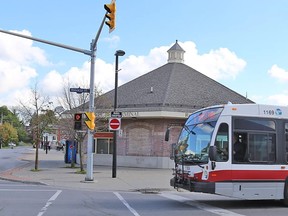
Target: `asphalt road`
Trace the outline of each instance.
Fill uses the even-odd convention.
[[[245,201],[204,194],[193,194],[186,192],[171,192],[151,193],[131,192],[119,191],[93,192],[85,190],[53,188],[49,186],[25,184],[14,182],[0,181],[0,215],[19,216],[53,216],[57,215],[84,216],[105,216],[109,215],[126,216],[149,216],[173,216],[177,215],[186,216],[196,215],[207,216],[213,216],[217,215],[222,216],[256,216],[287,215],[287,209],[280,202],[270,201]]]
[[[15,147],[17,148],[9,149],[0,149],[0,172],[16,167],[26,164],[27,162],[19,159],[22,154],[27,151],[27,147]]]
[[[29,184],[0,180],[0,216],[56,216],[60,215],[79,216],[97,216],[111,215],[120,216],[156,216],[173,216],[177,215],[186,216],[196,215],[207,216],[267,216],[275,215],[280,216],[286,216],[288,208],[283,206],[280,201],[246,201],[214,195],[197,193],[170,191],[162,191],[158,192],[148,191],[139,191],[134,192],[128,191],[89,191],[88,189],[66,188]],[[26,150],[20,149],[5,149],[4,151],[0,150],[0,162],[2,171],[8,168],[15,166],[23,165],[24,161],[19,161],[19,156]]]

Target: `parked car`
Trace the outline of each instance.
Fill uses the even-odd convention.
[[[9,145],[11,149],[12,149],[17,146],[15,145],[17,144],[15,144],[11,142],[11,143],[8,144],[8,147]]]

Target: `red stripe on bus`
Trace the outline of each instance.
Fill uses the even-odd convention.
[[[288,176],[288,170],[223,170],[219,171],[210,171],[208,180],[209,182],[224,181],[240,180],[243,181],[247,180],[250,181],[256,181],[260,180],[263,181],[268,180],[272,180],[274,181],[279,180],[284,181]]]

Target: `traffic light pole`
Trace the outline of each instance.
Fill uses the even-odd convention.
[[[107,12],[106,12],[103,19],[95,38],[91,43],[90,46],[90,51],[88,50],[78,48],[50,41],[32,37],[29,36],[16,33],[3,30],[0,29],[0,32],[11,35],[24,38],[35,41],[67,49],[85,54],[90,56],[91,58],[90,79],[90,87],[89,108],[89,112],[94,112],[94,82],[95,78],[94,74],[95,74],[94,70],[95,66],[95,62],[97,46],[97,42],[101,33],[103,26],[105,22]],[[88,129],[88,133],[87,154],[87,169],[86,174],[85,181],[94,181],[93,174],[93,153],[92,151],[93,147],[93,143],[94,137],[93,130]]]
[[[106,17],[106,14],[105,14],[101,24],[94,40],[92,40],[90,48],[91,54],[91,59],[90,78],[90,86],[89,105],[89,112],[94,112],[95,107],[94,106],[94,93],[95,67],[95,62],[97,46],[97,42],[101,33]],[[85,181],[94,181],[93,172],[93,147],[94,135],[93,131],[95,131],[88,128],[88,132],[87,153],[87,167]]]

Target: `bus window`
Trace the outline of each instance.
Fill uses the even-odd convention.
[[[227,161],[228,159],[228,151],[229,153],[228,144],[228,124],[224,123],[223,122],[220,126],[216,136],[215,145],[217,150],[216,161]]]
[[[242,162],[246,161],[247,153],[246,154],[247,148],[247,133],[234,133],[233,136],[233,160],[236,162]]]
[[[275,148],[276,150],[275,134],[268,134],[266,133],[252,134],[253,133],[249,134],[249,143],[248,147],[249,155],[249,161],[254,162],[275,162]]]
[[[253,163],[272,163],[276,161],[276,123],[272,120],[262,119],[252,118],[254,119],[244,118],[234,118],[234,129],[238,134],[238,141],[246,144],[245,155],[243,159],[239,160],[234,156],[234,161],[241,161]],[[234,147],[233,151],[233,155],[237,155],[235,153],[236,148]],[[245,133],[242,132],[245,131]]]
[[[238,118],[240,119],[235,119],[234,124],[234,129],[240,130],[245,129],[243,130],[264,131],[274,131],[276,130],[276,126],[274,121],[259,119],[254,119]]]
[[[285,137],[286,151],[286,160],[288,163],[288,123],[285,123]]]

